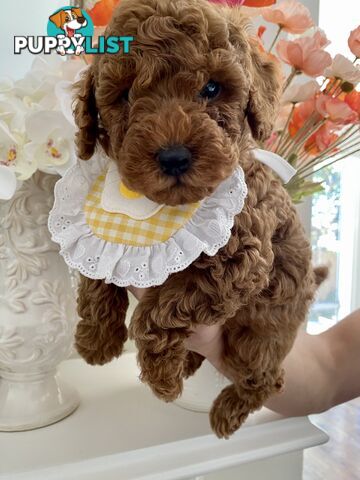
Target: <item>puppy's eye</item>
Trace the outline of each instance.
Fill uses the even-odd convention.
[[[123,91],[121,96],[121,100],[125,101],[126,102],[130,101],[129,100],[129,89],[127,89]]]
[[[200,97],[204,99],[209,99],[207,100],[215,99],[220,94],[221,90],[221,86],[218,82],[211,80],[209,80],[209,81],[203,88],[200,92]]]

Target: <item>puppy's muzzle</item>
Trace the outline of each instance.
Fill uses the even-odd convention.
[[[162,171],[167,175],[172,176],[179,176],[184,173],[188,170],[191,164],[192,159],[192,155],[189,149],[184,146],[173,146],[160,150],[157,157]]]
[[[77,17],[77,19],[75,19],[79,22],[77,23],[84,24],[86,20],[85,17]]]

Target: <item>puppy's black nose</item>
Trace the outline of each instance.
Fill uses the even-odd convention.
[[[166,174],[172,176],[178,176],[184,173],[189,169],[191,162],[192,157],[191,153],[187,147],[183,146],[172,146],[165,149],[161,149],[158,154],[158,158],[162,171]]]
[[[77,21],[81,24],[82,24],[86,21],[85,17],[77,17]]]

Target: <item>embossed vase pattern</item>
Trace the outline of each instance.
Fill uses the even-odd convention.
[[[11,431],[32,429],[53,423],[65,417],[74,411],[80,402],[77,393],[73,388],[62,381],[56,370],[59,363],[70,355],[73,343],[74,328],[77,321],[74,290],[68,269],[58,252],[58,246],[51,241],[47,226],[48,214],[53,202],[53,191],[57,176],[37,172],[19,188],[14,197],[6,202],[0,202],[0,430]]]

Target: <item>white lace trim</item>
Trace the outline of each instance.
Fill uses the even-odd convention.
[[[109,160],[97,153],[88,161],[80,161],[68,170],[62,179],[58,181],[55,187],[55,203],[49,215],[49,228],[54,242],[60,244],[60,253],[70,267],[79,270],[84,276],[94,279],[105,279],[106,283],[113,283],[119,286],[134,286],[143,288],[162,284],[170,274],[186,269],[203,252],[210,256],[215,255],[219,249],[226,245],[230,237],[235,215],[241,212],[247,192],[243,170],[239,167],[233,175],[220,184],[214,193],[203,201],[190,220],[167,241],[149,246],[137,247],[105,241],[94,234],[86,222],[83,206],[90,187],[99,175],[104,171]]]

